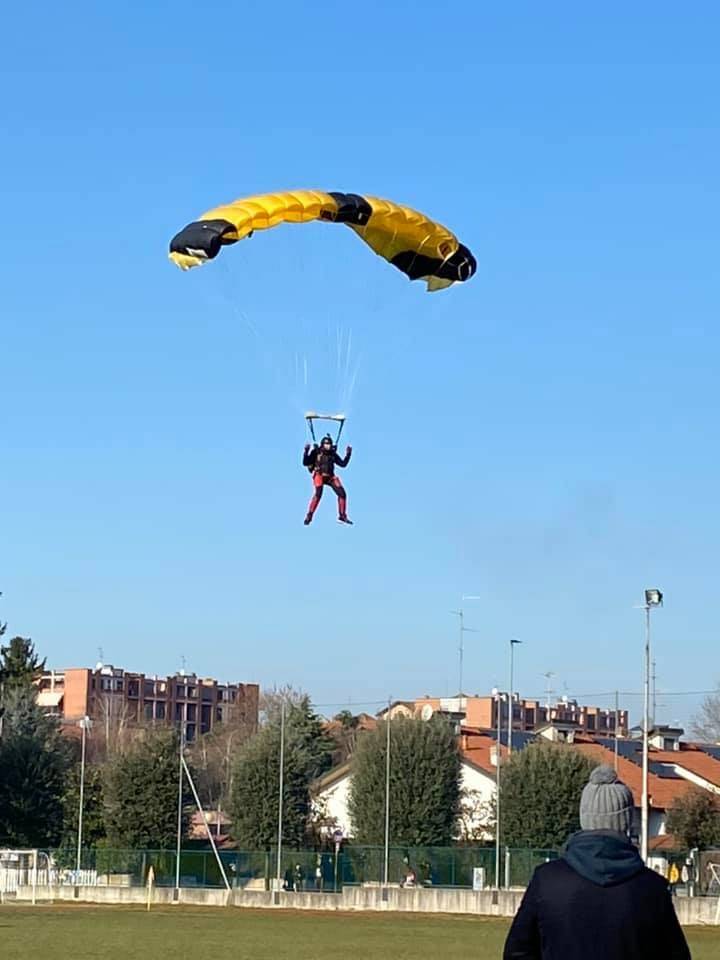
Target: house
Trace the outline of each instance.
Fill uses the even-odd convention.
[[[461,765],[461,811],[459,821],[458,839],[492,840],[492,805],[495,793],[495,743],[491,738],[474,732],[461,734],[460,743]],[[312,785],[312,801],[313,817],[323,835],[330,837],[338,830],[345,838],[352,838],[353,827],[349,809],[349,798],[352,781],[352,761],[346,761],[330,770]]]

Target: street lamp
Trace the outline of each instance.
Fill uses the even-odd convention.
[[[650,699],[650,668],[651,664],[650,643],[650,610],[663,605],[663,593],[657,589],[645,589],[645,602],[643,606],[645,613],[645,667],[644,690],[643,732],[642,771],[641,832],[641,853],[643,861],[647,864],[648,858],[649,812],[648,779],[649,757],[649,721]]]
[[[495,890],[499,892],[500,864],[500,775],[501,753],[502,705],[506,696],[497,689],[493,687],[492,694],[496,704],[497,720],[496,761],[496,826],[495,849]]]
[[[87,715],[78,721],[78,725],[81,729],[82,733],[81,760],[81,767],[78,820],[78,834],[76,868],[76,884],[78,884],[81,867],[82,833],[83,821],[84,788],[86,745],[86,737],[87,731],[92,725]]]
[[[523,642],[517,639],[510,639],[510,676],[509,699],[508,739],[508,754],[512,754],[513,708],[514,660],[514,646]]]

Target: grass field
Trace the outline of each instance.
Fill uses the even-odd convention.
[[[471,917],[425,916],[398,914],[314,913],[279,910],[222,909],[165,906],[154,908],[149,914],[139,907],[91,907],[82,905],[29,907],[7,905],[0,908],[0,954],[4,960],[19,960],[30,957],[49,957],[53,960],[217,960],[228,957],[243,960],[410,960],[455,956],[477,958],[500,958],[509,921]],[[694,960],[716,960],[720,955],[720,928],[693,928],[687,932]]]

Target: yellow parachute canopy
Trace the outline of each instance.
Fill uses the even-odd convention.
[[[259,230],[269,229],[283,223],[302,223],[317,220],[346,224],[378,254],[412,279],[426,280],[428,290],[437,290],[468,279],[476,272],[476,261],[471,252],[447,228],[411,208],[383,199],[343,193],[300,190],[242,198],[210,210],[178,233],[170,243],[170,258],[184,271],[217,257],[222,246],[232,244]]]

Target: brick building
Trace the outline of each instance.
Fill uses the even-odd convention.
[[[108,726],[159,723],[184,727],[186,741],[190,742],[199,735],[210,732],[215,724],[223,722],[244,723],[254,730],[258,724],[259,686],[254,683],[223,684],[212,678],[202,678],[182,672],[166,677],[150,676],[99,663],[93,668],[73,668],[45,671],[38,683],[38,703],[46,710],[58,716],[63,724],[75,726],[82,717],[87,716],[94,722]]]
[[[535,700],[522,699],[516,693],[513,697],[512,710],[513,715],[512,730],[519,732],[531,732],[546,724],[555,723],[573,724],[579,732],[593,736],[615,735],[616,724],[618,736],[628,737],[628,711],[610,709],[580,704],[575,700],[564,697],[550,704]],[[435,713],[440,712],[454,717],[465,726],[489,730],[496,729],[498,718],[498,703],[493,696],[460,696],[448,698],[425,698],[397,702],[390,707],[390,715],[420,716],[426,720]],[[508,725],[508,702],[502,702],[501,724],[505,730]]]

